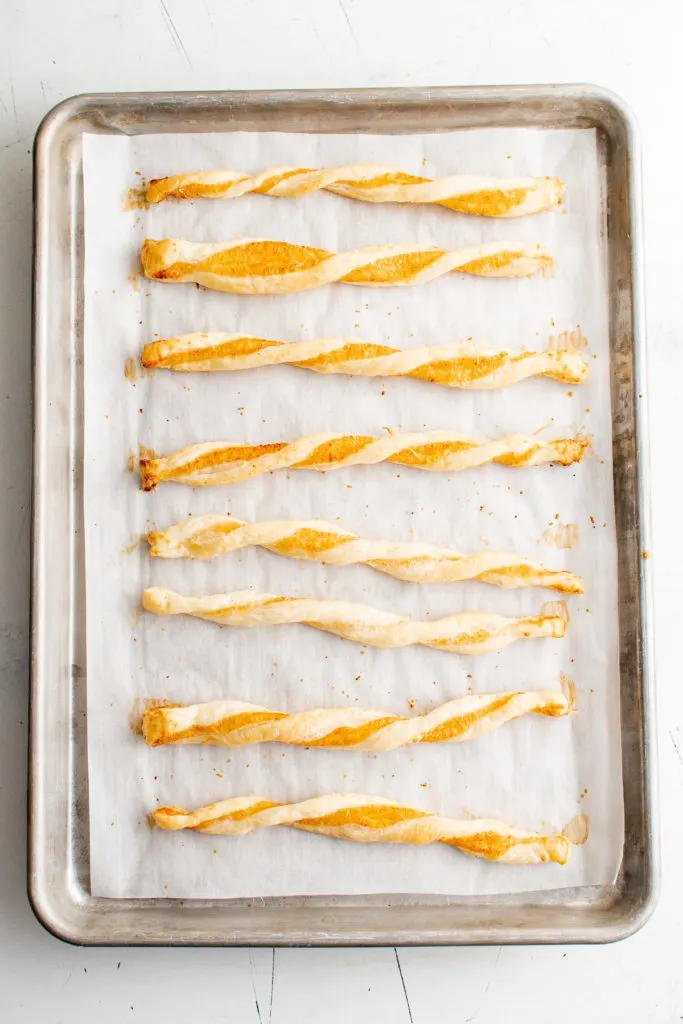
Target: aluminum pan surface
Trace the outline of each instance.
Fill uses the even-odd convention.
[[[627,936],[645,922],[656,901],[656,845],[653,825],[652,726],[647,565],[640,556],[648,547],[648,469],[645,400],[644,333],[640,278],[639,170],[633,118],[615,97],[592,86],[180,94],[130,94],[76,97],[51,111],[38,131],[35,161],[36,218],[34,356],[35,420],[29,890],[34,908],[45,925],[66,940],[85,943],[173,944],[403,944],[607,941]],[[92,899],[89,890],[84,664],[84,555],[82,541],[82,189],[80,139],[82,132],[133,133],[250,130],[413,132],[503,126],[597,127],[606,177],[615,481],[619,552],[622,731],[626,840],[623,870],[616,886],[499,898],[425,897],[301,898],[217,901]]]

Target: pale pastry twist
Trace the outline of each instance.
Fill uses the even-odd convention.
[[[403,172],[395,168],[371,164],[354,164],[338,167],[319,169],[286,166],[269,168],[256,175],[247,175],[233,170],[219,170],[175,175],[150,181],[146,190],[146,202],[158,203],[168,198],[236,198],[251,192],[279,197],[293,197],[305,195],[323,189],[353,199],[376,203],[437,204],[459,212],[492,217],[516,217],[549,209],[561,202],[565,184],[553,177],[521,177],[501,178],[466,175],[451,175],[435,180]]]
[[[274,240],[244,238],[222,243],[195,243],[177,239],[145,240],[141,252],[142,269],[148,278],[170,282],[194,282],[207,288],[244,294],[279,294],[309,289],[334,282],[376,287],[425,283],[452,271],[490,277],[526,277],[551,268],[553,261],[547,249],[537,244],[525,242],[490,242],[461,248],[454,251],[418,243],[381,245],[335,254],[323,249]]]
[[[508,864],[526,864],[546,862],[567,863],[572,843],[565,834],[547,835],[518,829],[499,821],[488,819],[456,820],[414,809],[385,798],[342,793],[326,795],[296,803],[278,803],[255,796],[231,798],[190,812],[174,807],[160,807],[151,812],[152,820],[164,830],[192,829],[199,832],[235,836],[248,834],[260,828],[285,825],[320,834],[358,842],[383,842],[417,844],[440,842],[450,845],[471,856]],[[582,831],[578,837],[583,843],[587,837],[587,819],[580,815]],[[565,831],[578,820],[574,818]]]
[[[160,457],[143,448],[139,462],[142,486],[147,492],[163,481],[173,481],[194,486],[204,486],[236,483],[266,472],[284,469],[309,469],[323,471],[387,462],[425,470],[451,472],[473,468],[492,462],[518,468],[538,465],[551,462],[568,465],[581,460],[590,442],[582,438],[545,440],[535,436],[515,435],[488,441],[479,441],[451,431],[431,431],[418,433],[389,433],[380,437],[326,432],[308,435],[295,441],[253,445],[229,442],[203,443]]]
[[[453,700],[423,715],[410,718],[382,711],[356,707],[310,710],[292,714],[276,712],[261,706],[229,700],[222,700],[185,706],[160,703],[144,710],[142,716],[142,733],[147,744],[153,746],[172,744],[214,744],[236,747],[267,742],[278,742],[283,744],[383,752],[414,743],[461,742],[481,736],[519,717],[530,713],[554,717],[567,716],[573,708],[571,698],[560,691],[544,690],[467,696]]]
[[[153,587],[143,592],[143,605],[146,610],[161,615],[185,614],[222,625],[244,627],[301,623],[361,644],[386,648],[397,648],[415,644],[460,654],[476,654],[499,650],[518,639],[537,637],[564,637],[569,614],[563,602],[553,602],[536,616],[509,618],[486,612],[465,612],[432,621],[415,621],[365,605],[347,602],[281,596],[249,590],[196,597],[183,596],[165,588]]]
[[[273,365],[289,364],[320,373],[372,377],[407,376],[453,388],[474,389],[502,388],[534,376],[542,376],[577,385],[588,377],[588,364],[581,353],[572,349],[521,352],[515,355],[503,349],[479,345],[432,346],[400,350],[350,338],[325,338],[289,343],[227,333],[194,333],[151,342],[144,346],[140,362],[146,368],[166,368],[177,371],[233,371]]]
[[[290,558],[299,558],[340,566],[362,563],[402,580],[420,583],[476,580],[509,588],[541,586],[567,593],[584,593],[582,577],[566,571],[554,571],[531,559],[495,551],[483,551],[467,556],[431,545],[417,542],[374,541],[363,539],[333,524],[320,520],[281,520],[247,523],[226,515],[197,516],[148,535],[151,556],[166,558],[211,558],[254,545]]]

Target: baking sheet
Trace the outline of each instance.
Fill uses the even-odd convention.
[[[495,130],[416,137],[251,134],[84,138],[86,233],[85,487],[92,893],[96,895],[218,897],[370,892],[491,893],[613,882],[623,845],[616,619],[616,546],[612,505],[607,308],[595,135],[592,131]],[[467,658],[419,648],[391,651],[366,649],[304,627],[232,631],[196,621],[147,617],[139,611],[140,592],[152,582],[193,594],[253,587],[271,592],[357,600],[419,618],[479,607],[514,615],[536,610],[553,594],[538,590],[504,592],[483,584],[411,586],[359,567],[332,570],[251,550],[206,564],[151,562],[138,538],[149,528],[211,511],[230,511],[241,519],[321,516],[366,536],[425,540],[469,551],[484,544],[534,555],[554,567],[566,565],[587,577],[587,597],[570,599],[572,621],[565,641],[522,641],[498,655]],[[580,713],[569,720],[524,719],[472,744],[407,748],[383,755],[262,746],[233,751],[207,747],[149,750],[128,729],[132,700],[159,695],[184,702],[228,696],[287,711],[351,703],[418,713],[462,693],[553,686],[562,671],[576,681]],[[404,347],[469,338],[522,348],[578,323],[590,339],[591,380],[579,389],[549,381],[529,381],[503,392],[465,394],[413,381],[325,378],[288,367],[228,375],[158,375],[127,381],[122,367],[150,338],[195,330],[241,330],[283,339],[340,333]],[[559,261],[554,280],[488,281],[451,275],[422,288],[374,290],[339,286],[283,297],[237,297],[138,280],[135,256],[145,236],[215,241],[246,235],[279,238],[335,249],[411,239],[455,246],[483,239],[522,238],[548,243]],[[488,436],[545,427],[553,434],[580,429],[593,436],[594,454],[579,467],[516,471],[494,466],[450,477],[386,466],[329,473],[280,473],[227,488],[195,490],[169,484],[146,496],[126,469],[127,454],[142,443],[166,452],[200,440],[266,441],[331,429],[378,434],[384,426],[407,430],[444,428]],[[374,793],[441,813],[495,816],[529,828],[560,828],[579,809],[591,816],[591,840],[563,867],[510,868],[461,857],[448,848],[359,847],[279,828],[237,840],[148,830],[145,813],[158,803],[194,806],[244,792],[287,801],[334,790]],[[314,166],[357,161],[389,162],[415,173],[557,174],[569,184],[563,211],[517,221],[478,220],[430,208],[373,207],[324,194],[291,201],[250,195],[237,202],[196,202],[123,212],[123,197],[137,177],[219,166],[254,171],[284,162]],[[546,546],[541,535],[556,522],[578,523],[581,545],[567,552]]]

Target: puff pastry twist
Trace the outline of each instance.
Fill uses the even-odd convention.
[[[423,283],[453,271],[489,277],[526,277],[551,268],[553,261],[548,251],[540,245],[526,242],[487,242],[452,251],[418,243],[381,245],[335,254],[323,249],[274,240],[243,238],[228,242],[213,244],[171,239],[145,241],[141,251],[142,268],[148,278],[169,282],[194,282],[207,288],[244,294],[279,294],[309,289],[334,282],[380,287]]]
[[[580,352],[570,349],[511,353],[506,350],[481,345],[433,346],[402,350],[348,338],[325,338],[289,343],[230,333],[193,333],[145,344],[140,361],[145,368],[165,368],[177,371],[232,371],[274,365],[288,364],[320,373],[372,377],[407,376],[453,388],[476,389],[502,388],[534,376],[543,376],[567,383],[580,384],[588,375],[588,364]]]
[[[288,597],[249,590],[190,598],[164,588],[152,587],[143,592],[143,605],[146,610],[161,615],[185,614],[224,625],[241,627],[301,623],[362,644],[386,648],[396,648],[416,644],[458,654],[476,654],[500,650],[517,639],[537,637],[564,637],[569,614],[563,602],[553,602],[536,616],[509,618],[486,612],[465,612],[432,621],[414,621],[364,605],[350,602]]]
[[[523,864],[548,862],[567,863],[572,843],[566,835],[546,835],[518,829],[499,821],[489,819],[455,820],[415,809],[381,797],[341,793],[325,795],[296,803],[278,803],[255,796],[231,798],[190,812],[174,807],[164,807],[153,810],[150,816],[158,826],[166,830],[190,829],[201,832],[234,836],[248,834],[260,828],[285,825],[320,834],[358,842],[383,842],[417,844],[441,842],[454,847],[469,855],[500,863]],[[578,835],[579,842],[587,839],[587,820],[581,819],[583,834]]]
[[[383,752],[414,743],[457,742],[474,739],[528,713],[557,717],[567,716],[573,708],[571,698],[560,691],[545,690],[533,692],[513,692],[483,695],[469,695],[449,702],[424,715],[409,718],[381,711],[356,707],[312,710],[291,714],[276,712],[261,706],[229,700],[221,700],[187,706],[162,704],[144,709],[142,716],[142,732],[147,745],[154,746],[173,744],[214,744],[236,747],[265,742],[278,742],[283,744]]]
[[[362,563],[402,580],[419,583],[476,580],[509,588],[541,586],[567,593],[584,593],[582,577],[566,571],[554,571],[531,559],[495,551],[483,551],[467,556],[431,545],[415,542],[374,541],[363,539],[333,524],[320,520],[281,520],[247,523],[226,515],[198,516],[147,535],[151,556],[166,558],[213,558],[254,544],[289,558],[299,558],[340,566]]]
[[[250,175],[230,170],[218,170],[175,175],[150,181],[145,193],[149,203],[158,203],[168,198],[236,198],[251,192],[280,197],[302,196],[323,189],[353,199],[377,203],[387,202],[421,204],[437,204],[459,212],[492,217],[515,217],[550,209],[561,201],[565,184],[553,177],[521,177],[501,178],[464,175],[451,175],[435,180],[403,172],[395,168],[371,164],[354,164],[322,169],[286,166],[269,168],[256,175]]]
[[[581,460],[590,442],[582,438],[545,440],[535,436],[515,435],[489,441],[479,441],[451,431],[431,431],[419,433],[390,433],[381,437],[335,433],[318,433],[300,438],[295,441],[253,445],[229,442],[197,444],[167,456],[159,457],[143,448],[139,462],[143,490],[150,490],[163,481],[173,481],[198,486],[236,483],[266,472],[282,469],[309,469],[323,471],[387,462],[426,470],[452,472],[473,468],[492,462],[519,468],[551,462],[568,465]]]

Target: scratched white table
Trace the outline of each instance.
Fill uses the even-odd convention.
[[[175,1021],[302,1022],[515,1022],[552,1019],[553,1024],[614,1021],[655,1024],[683,1020],[683,873],[679,864],[683,841],[683,708],[674,582],[683,569],[679,519],[683,487],[680,467],[681,405],[680,282],[683,277],[683,206],[681,199],[683,64],[679,53],[683,14],[674,0],[519,0],[466,4],[445,0],[232,0],[141,2],[137,0],[28,0],[22,5],[0,0],[0,486],[4,492],[0,509],[0,823],[0,977],[2,1020],[65,1022]],[[28,630],[30,403],[31,153],[34,130],[46,110],[70,94],[87,91],[477,84],[592,81],[616,90],[631,104],[640,120],[645,158],[645,212],[653,461],[663,875],[662,902],[650,923],[636,936],[616,946],[592,947],[365,950],[78,949],[62,944],[44,931],[31,914],[25,894],[25,788]]]

